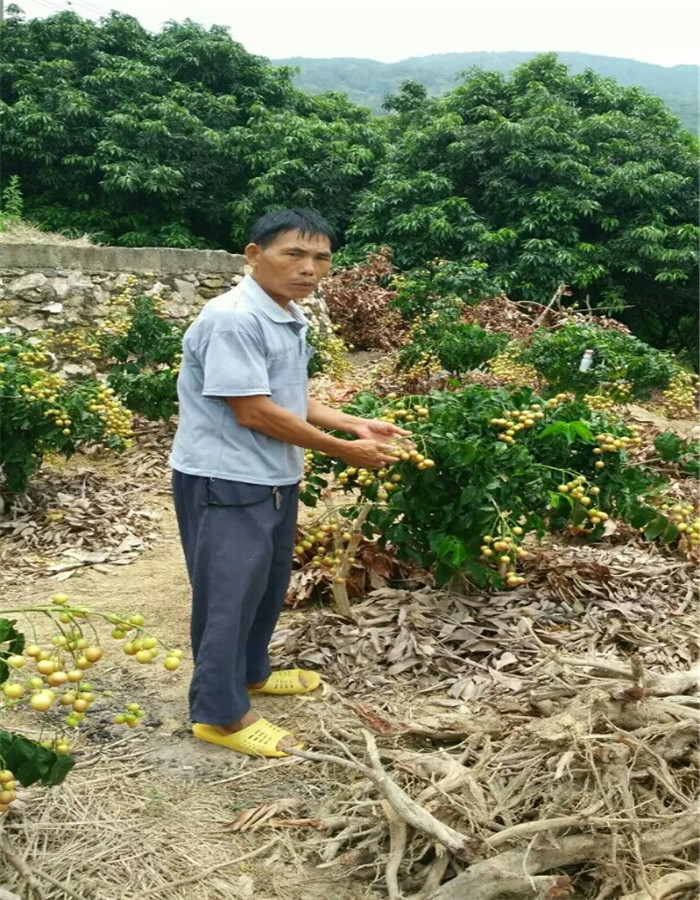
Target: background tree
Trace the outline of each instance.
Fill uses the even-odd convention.
[[[26,22],[14,12],[2,27],[6,65],[0,81],[0,122],[4,135],[3,156],[5,176],[19,175],[24,189],[27,215],[49,229],[92,234],[99,240],[129,245],[220,246],[238,249],[251,220],[271,206],[318,204],[342,231],[352,206],[352,195],[368,181],[375,157],[382,154],[383,144],[369,114],[338,94],[314,98],[292,87],[287,68],[274,68],[233,41],[224,27],[205,28],[190,21],[168,24],[160,34],[149,34],[132,17],[114,13],[95,24],[68,12]]]
[[[574,300],[586,297],[592,306],[616,311],[647,341],[689,351],[697,344],[697,230],[694,211],[697,198],[697,142],[656,99],[635,88],[624,88],[591,72],[571,77],[553,55],[543,55],[518,68],[511,77],[478,70],[467,74],[462,85],[440,100],[421,99],[405,89],[393,104],[399,114],[390,149],[360,201],[349,234],[354,243],[380,242],[392,245],[398,265],[409,268],[437,256],[484,261],[500,286],[515,298],[546,300],[560,282],[573,286]]]

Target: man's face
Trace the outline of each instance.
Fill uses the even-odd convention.
[[[328,273],[331,263],[331,252],[330,241],[325,235],[303,236],[297,231],[290,230],[279,234],[274,241],[265,247],[252,243],[245,248],[246,259],[252,270],[253,277],[272,299],[284,306],[291,300],[301,299],[312,293],[321,279]]]

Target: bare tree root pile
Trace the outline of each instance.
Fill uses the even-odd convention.
[[[348,866],[384,880],[391,900],[490,900],[525,897],[560,898],[574,893],[577,898],[657,900],[668,895],[696,897],[698,882],[698,669],[649,675],[635,656],[628,665],[616,661],[551,656],[531,667],[528,714],[507,713],[444,717],[439,734],[422,722],[393,721],[378,715],[374,724],[387,736],[395,732],[394,744],[379,750],[372,734],[364,732],[364,747],[345,740],[343,757],[301,750],[294,754],[324,764],[329,781],[342,770],[357,773],[334,803],[335,832],[315,845],[323,866]],[[417,748],[406,746],[406,736],[428,742]],[[460,743],[438,748],[450,733]],[[365,722],[372,721],[371,710],[360,710]]]

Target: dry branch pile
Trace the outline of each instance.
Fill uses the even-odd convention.
[[[438,732],[431,723],[391,721],[364,708],[362,717],[384,733],[384,741],[394,732],[393,746],[379,750],[371,734],[364,732],[369,765],[357,760],[364,749],[346,738],[343,757],[301,751],[296,754],[322,764],[332,782],[335,770],[357,773],[336,799],[331,817],[318,821],[281,819],[268,825],[324,828],[332,837],[316,841],[322,866],[346,866],[384,879],[391,900],[489,900],[524,897],[628,898],[658,900],[658,884],[697,888],[698,722],[698,669],[651,676],[634,656],[629,664],[592,658],[546,658],[530,667],[528,703],[520,712],[498,711],[498,701],[484,714],[443,716]],[[405,737],[426,742],[419,749],[405,745]]]
[[[358,621],[349,624],[325,612],[311,613],[302,624],[279,632],[276,650],[280,664],[296,659],[326,669],[341,692],[336,700],[382,738],[381,751],[368,734],[360,741],[356,726],[334,721],[324,743],[335,754],[301,753],[323,765],[328,783],[341,779],[336,797],[322,810],[308,810],[309,818],[274,820],[267,825],[314,828],[316,835],[308,846],[323,867],[349,869],[384,883],[392,900],[484,900],[525,897],[657,900],[668,892],[697,891],[698,727],[700,720],[695,622],[697,590],[690,565],[661,556],[653,547],[571,547],[552,545],[542,551],[527,588],[486,598],[434,592],[376,591],[354,609]]]

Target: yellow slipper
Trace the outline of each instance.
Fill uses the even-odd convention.
[[[261,688],[248,688],[248,694],[288,695],[305,694],[317,689],[321,683],[321,679],[317,672],[298,669],[282,670],[273,672]],[[306,686],[301,679],[302,674],[307,682]]]
[[[194,735],[199,739],[219,745],[243,754],[260,757],[279,758],[289,756],[289,754],[276,748],[281,739],[292,735],[287,731],[275,725],[264,718],[260,718],[253,724],[233,733],[226,735],[222,734],[212,726],[204,724],[194,724],[192,730]],[[304,749],[302,742],[298,742],[293,745],[295,749]]]

